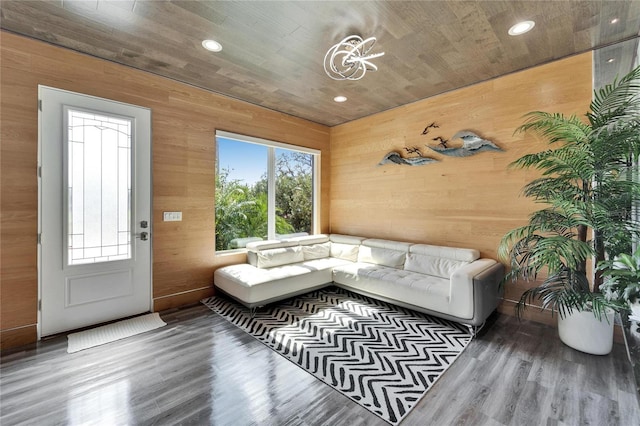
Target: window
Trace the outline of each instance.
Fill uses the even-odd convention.
[[[66,256],[66,265],[72,265],[112,261],[131,258],[131,161],[132,119],[71,109],[67,107],[66,149],[67,155],[65,162],[68,173],[66,184],[67,223],[65,229],[67,235],[68,245]]]
[[[216,134],[216,178],[215,213],[216,251],[232,250],[244,248],[249,242],[271,239],[282,239],[293,236],[313,234],[317,223],[319,184],[320,151],[219,131]]]

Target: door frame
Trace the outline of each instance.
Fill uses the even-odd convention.
[[[149,311],[154,313],[153,282],[153,243],[154,239],[153,222],[153,200],[153,120],[151,108],[136,105],[112,99],[105,98],[39,84],[38,89],[38,96],[37,115],[38,119],[37,162],[37,194],[38,198],[37,213],[37,277],[38,283],[37,312],[37,340],[42,340],[42,320],[43,268],[42,264],[43,256],[41,240],[42,230],[42,214],[43,196],[42,192],[43,134],[42,127],[43,121],[42,100],[42,89],[48,89],[103,101],[107,101],[128,106],[149,110],[149,209],[150,232],[151,236],[149,243]],[[132,223],[132,239],[136,240],[135,219]],[[65,176],[61,176],[62,184],[66,181]],[[64,194],[64,188],[61,188],[61,194]],[[63,155],[66,150],[63,146]],[[66,215],[62,212],[63,219]],[[135,194],[140,190],[136,189]]]

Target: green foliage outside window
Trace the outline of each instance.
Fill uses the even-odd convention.
[[[248,185],[241,180],[229,178],[230,170],[222,169],[216,174],[215,213],[216,250],[221,251],[236,248],[232,243],[234,240],[253,237],[267,240],[268,226],[267,176],[263,176],[259,181],[252,185]],[[313,210],[313,193],[312,156],[307,154],[291,152],[278,156],[276,175],[276,233],[281,235],[302,232],[311,233]]]
[[[313,202],[312,155],[295,152],[289,152],[280,156],[277,161],[276,196],[277,215],[291,225],[296,233],[301,232],[311,233],[313,212]]]

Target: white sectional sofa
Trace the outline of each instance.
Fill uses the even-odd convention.
[[[504,266],[492,259],[481,259],[477,250],[419,244],[336,234],[307,236],[278,241],[261,241],[247,244],[248,263],[228,266],[217,269],[214,274],[214,286],[251,309],[330,285],[335,285],[368,296],[475,327],[479,327],[496,308],[501,296],[499,283],[504,275]]]

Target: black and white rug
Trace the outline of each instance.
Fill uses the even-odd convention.
[[[313,292],[259,309],[253,319],[246,307],[224,297],[214,297],[201,301],[209,308],[299,366],[391,424],[398,424],[469,344],[471,337],[466,327],[456,323],[422,314],[336,288],[330,288]]]

